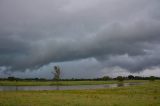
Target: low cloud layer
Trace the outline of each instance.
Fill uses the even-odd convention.
[[[89,77],[101,74],[102,73],[96,72],[105,68],[115,67],[119,67],[130,72],[138,72],[160,66],[160,60],[159,56],[160,50],[160,1],[156,0],[148,1],[150,0],[84,0],[86,1],[78,0],[32,0],[1,0],[0,5],[0,69],[14,71],[34,70],[43,66],[46,66],[51,63],[68,64],[73,61],[79,61],[87,59],[91,61],[84,61],[83,64],[79,63],[74,70],[87,70],[86,73],[91,74]],[[83,71],[78,71],[80,76],[85,76]],[[92,65],[93,60],[97,61],[98,65]],[[72,70],[73,66],[70,63],[70,67]],[[84,68],[82,68],[86,64],[88,65]],[[91,70],[95,69],[94,72]]]

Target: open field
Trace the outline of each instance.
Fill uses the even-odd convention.
[[[57,85],[57,82],[55,81],[0,81],[0,86],[46,86]],[[90,85],[105,84],[110,84],[119,83],[119,81],[111,80],[113,81],[60,81],[59,80],[58,85],[63,85],[67,86],[68,84],[68,86],[75,85]],[[125,80],[127,81],[123,81],[126,82],[144,82],[144,80]]]
[[[146,81],[144,85],[125,87],[113,88],[107,89],[87,90],[74,90],[56,91],[12,91],[0,92],[0,106],[160,106],[160,81]]]

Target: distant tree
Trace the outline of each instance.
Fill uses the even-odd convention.
[[[34,78],[34,80],[38,81],[40,79],[38,78]]]
[[[137,80],[141,80],[144,79],[140,76],[135,76],[134,79]]]
[[[60,73],[61,75],[60,67],[58,66],[54,66],[54,80],[59,81],[60,79]]]
[[[117,78],[116,79],[121,82],[125,79],[121,76],[117,76]]]
[[[8,80],[12,81],[16,81],[17,79],[17,78],[10,76],[12,77],[8,77]]]
[[[150,76],[149,79],[151,81],[155,81],[155,77],[154,76]]]
[[[102,76],[102,80],[108,80],[112,79],[108,76],[104,76],[103,78]]]
[[[134,78],[134,76],[133,75],[129,75],[128,78],[128,79],[133,80]]]

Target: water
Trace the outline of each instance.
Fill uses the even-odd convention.
[[[36,91],[51,90],[78,90],[93,89],[101,89],[108,88],[123,87],[136,85],[140,85],[144,83],[135,83],[131,82],[133,83],[126,83],[110,84],[94,85],[83,85],[67,86],[0,86],[0,91]]]

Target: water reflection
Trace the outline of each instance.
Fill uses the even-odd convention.
[[[118,83],[117,85],[118,87],[122,87],[126,85],[123,83]]]
[[[131,82],[133,83],[125,83],[111,84],[95,85],[84,85],[68,86],[0,86],[0,91],[29,91],[34,90],[38,91],[45,90],[77,90],[92,89],[99,89],[108,88],[123,87],[127,86],[140,85],[144,83],[135,83]]]

